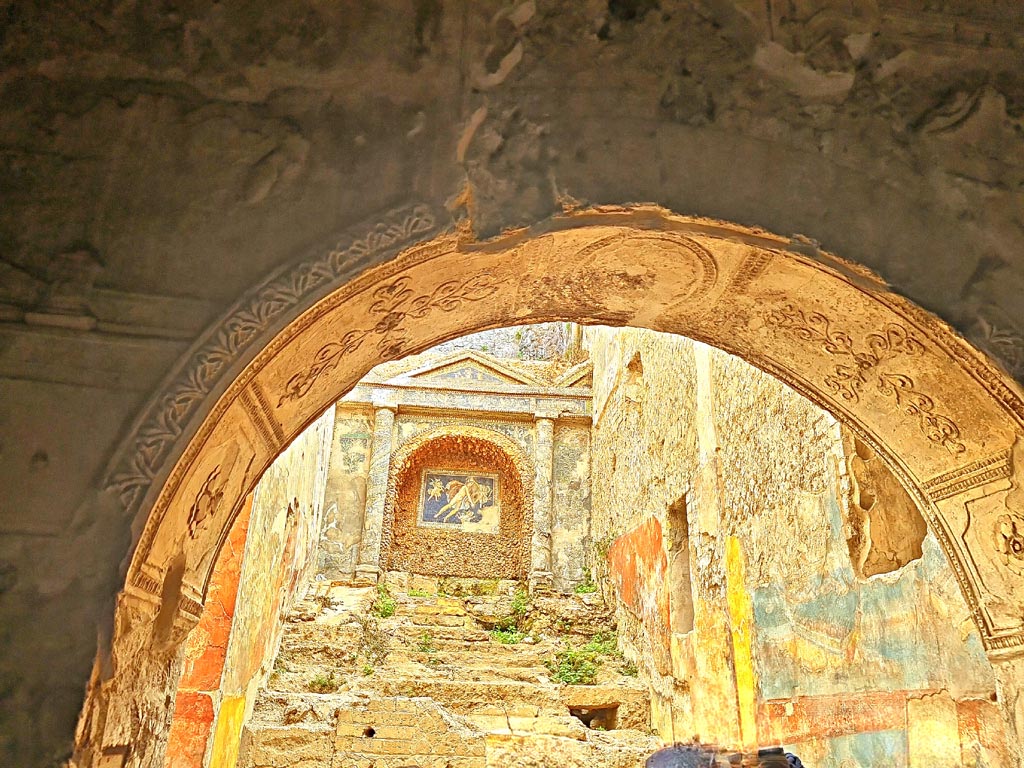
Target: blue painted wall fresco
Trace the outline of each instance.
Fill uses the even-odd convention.
[[[876,690],[944,688],[985,691],[993,689],[992,673],[976,630],[969,617],[951,569],[934,537],[929,533],[923,544],[923,557],[892,573],[861,580],[855,576],[843,534],[841,512],[836,495],[828,492],[817,499],[821,514],[828,517],[830,528],[826,566],[810,576],[802,572],[798,587],[783,580],[752,590],[756,629],[754,646],[761,696],[767,699]],[[800,569],[800,562],[792,562],[794,572]]]

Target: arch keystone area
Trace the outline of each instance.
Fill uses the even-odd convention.
[[[349,262],[344,248],[273,278],[278,286],[247,298],[250,315],[266,318],[247,344],[223,345],[219,359],[193,353],[159,402],[186,409],[176,431],[158,429],[167,408],[140,424],[129,444],[153,487],[114,478],[127,506],[137,504],[144,522],[122,596],[113,653],[130,646],[138,657],[125,661],[87,706],[111,712],[163,711],[164,689],[176,674],[148,677],[144,671],[174,656],[174,648],[157,650],[140,629],[167,599],[168,578],[180,579],[178,617],[185,626],[194,621],[217,551],[248,492],[284,446],[374,366],[467,333],[500,326],[557,320],[636,326],[682,334],[726,350],[771,373],[838,417],[884,458],[919,504],[953,568],[990,657],[1000,667],[1009,717],[1024,720],[1024,570],[1024,402],[1020,387],[941,321],[890,291],[875,275],[806,244],[753,229],[643,206],[602,208],[577,212],[481,242],[467,242],[452,234],[435,235],[437,215],[419,206],[393,214],[361,238]],[[237,311],[206,335],[206,340],[238,337]],[[401,251],[394,259],[357,275],[352,267],[390,250]],[[146,453],[146,437],[157,434],[163,443]],[[111,729],[105,745],[129,736]],[[159,744],[159,716],[148,727]],[[182,396],[181,381],[197,383]]]

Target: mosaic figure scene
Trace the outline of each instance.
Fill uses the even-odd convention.
[[[444,472],[425,470],[423,474],[419,524],[430,526],[454,527],[460,530],[485,533],[497,533],[501,507],[495,504],[499,480],[497,476],[487,476],[464,472]]]

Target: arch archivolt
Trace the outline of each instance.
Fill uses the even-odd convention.
[[[1024,403],[1019,386],[940,321],[889,291],[876,276],[813,247],[752,229],[677,215],[650,206],[581,211],[479,243],[449,233],[407,249],[395,259],[308,301],[308,307],[255,356],[218,396],[204,398],[196,434],[175,444],[179,457],[149,512],[130,567],[126,591],[156,604],[169,566],[184,551],[186,562],[181,594],[201,601],[213,557],[244,497],[284,445],[373,366],[466,333],[504,325],[566,319],[587,323],[639,326],[687,335],[729,351],[773,374],[843,420],[887,460],[921,504],[949,559],[990,654],[1024,647],[1024,447]]]
[[[522,523],[521,536],[525,551],[525,564],[529,566],[529,549],[534,529],[533,511],[535,470],[533,461],[518,442],[495,428],[479,424],[453,424],[436,426],[410,436],[397,446],[391,457],[385,501],[383,527],[379,565],[382,572],[386,569],[391,549],[393,528],[400,487],[406,477],[414,458],[440,441],[455,439],[463,439],[487,444],[495,448],[506,457],[516,476]]]

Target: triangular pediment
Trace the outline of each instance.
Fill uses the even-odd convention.
[[[572,367],[567,370],[557,378],[555,385],[559,387],[566,387],[589,388],[593,386],[593,367],[591,361],[587,360]]]
[[[417,369],[404,373],[400,378],[405,381],[428,382],[454,385],[466,383],[499,385],[540,386],[539,382],[526,374],[502,363],[494,358],[475,351],[464,351],[432,362]]]

